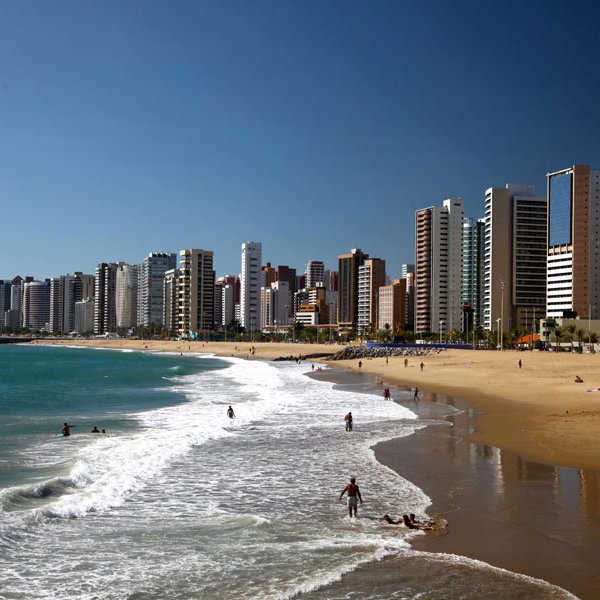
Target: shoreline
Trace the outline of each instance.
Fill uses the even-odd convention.
[[[600,469],[600,393],[600,355],[580,355],[571,353],[496,351],[476,351],[448,349],[422,357],[408,357],[408,367],[404,367],[404,356],[390,357],[387,365],[384,358],[342,360],[331,362],[321,359],[310,359],[313,363],[321,362],[343,369],[372,374],[389,383],[406,387],[418,386],[420,390],[467,400],[478,412],[468,433],[469,440],[509,450],[533,462],[596,470]],[[90,340],[44,340],[39,343],[51,345],[71,345],[154,351],[189,352],[202,352],[242,358],[270,360],[280,357],[335,352],[343,347],[339,345],[276,343],[192,342],[94,339]],[[585,383],[574,383],[575,374],[581,376]],[[422,359],[425,365],[422,372],[418,366]],[[520,359],[523,367],[517,367]]]
[[[600,576],[594,572],[595,559],[600,557],[595,541],[600,535],[600,479],[599,472],[586,470],[578,473],[570,469],[528,461],[517,453],[480,441],[477,437],[494,436],[494,428],[484,434],[474,433],[474,424],[481,425],[493,412],[481,415],[476,403],[457,395],[423,390],[456,388],[423,378],[418,381],[423,401],[414,406],[411,400],[399,402],[416,411],[420,418],[446,419],[453,423],[452,427],[429,426],[407,437],[387,441],[372,447],[376,459],[422,489],[432,500],[429,515],[446,519],[449,523],[448,530],[441,535],[423,536],[411,541],[412,548],[429,553],[449,553],[479,560],[494,566],[547,581],[586,598],[593,598],[600,587]],[[94,341],[88,344],[63,344],[152,351],[191,352],[269,360],[277,356],[337,350],[337,346],[275,344],[254,344],[255,355],[248,344],[230,344],[202,343],[182,344],[175,343],[99,344]],[[403,373],[404,357],[390,357],[388,366],[383,359],[364,360],[360,370],[356,360],[331,362],[332,371],[315,371],[314,376],[335,382],[338,368],[347,372],[343,384],[354,381],[358,386],[363,374],[370,375],[372,391],[377,394],[384,384],[392,387],[392,399],[397,391],[393,386],[407,387]],[[344,587],[363,575],[395,578],[399,558],[389,557],[381,564],[367,565],[344,576],[336,586]],[[434,365],[445,366],[439,357],[451,363],[455,358],[440,354],[425,357],[425,372]],[[417,368],[421,357],[409,358],[409,376],[415,378],[422,374]],[[539,408],[526,402],[524,413],[540,417]],[[460,412],[442,417],[445,406],[452,406]],[[502,401],[494,396],[485,396],[481,403],[493,403]],[[513,360],[522,354],[510,353]],[[514,410],[512,417],[522,412]],[[561,498],[565,494],[571,501]]]

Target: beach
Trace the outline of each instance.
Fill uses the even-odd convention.
[[[449,349],[423,357],[409,357],[407,368],[402,356],[390,357],[387,365],[384,358],[362,359],[360,371],[374,375],[387,382],[465,399],[478,410],[469,437],[473,441],[509,450],[526,459],[540,463],[586,469],[600,469],[600,374],[600,355],[549,352],[475,351]],[[321,353],[334,353],[343,347],[337,345],[319,344],[195,342],[124,340],[86,340],[49,342],[45,339],[44,343],[176,352],[208,352],[216,355],[268,360],[288,356],[304,356]],[[359,371],[358,360],[344,360],[328,363],[333,367]],[[574,383],[576,374],[583,379],[585,383]],[[422,372],[419,367],[422,361],[424,365]]]
[[[318,372],[318,361],[314,360],[316,377],[330,377],[356,385],[366,379],[373,394],[383,393],[384,384],[392,386],[392,398],[397,390],[418,385],[422,402],[406,404],[422,418],[445,416],[452,427],[430,426],[408,437],[385,442],[375,447],[376,458],[422,488],[434,502],[428,513],[449,520],[448,535],[420,538],[412,544],[419,550],[465,556],[554,583],[585,598],[593,598],[600,584],[594,570],[585,566],[596,564],[600,496],[598,476],[600,443],[596,434],[600,412],[600,391],[600,377],[596,373],[600,356],[544,352],[499,352],[448,350],[408,358],[408,366],[404,366],[405,357],[363,359],[360,369],[357,360],[330,362],[334,370]],[[93,340],[83,345],[171,352],[204,352],[256,360],[336,352],[341,346],[304,344],[112,341]],[[397,577],[392,558],[345,575],[339,585],[342,590],[352,586],[353,577],[373,577],[380,581]],[[348,371],[348,379],[340,378],[340,368]],[[574,383],[575,374],[580,376],[585,383]]]

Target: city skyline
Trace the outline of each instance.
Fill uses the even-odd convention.
[[[546,173],[577,164],[599,165],[600,127],[596,106],[600,83],[600,47],[594,31],[600,7],[588,2],[575,3],[567,12],[559,2],[495,5],[389,2],[369,6],[357,2],[228,4],[111,3],[82,7],[69,2],[35,2],[4,5],[0,28],[2,43],[0,89],[0,193],[5,219],[0,244],[0,278],[21,274],[42,278],[75,271],[93,273],[98,261],[137,263],[150,251],[171,252],[194,247],[213,249],[217,274],[238,273],[240,242],[260,239],[265,261],[301,266],[316,259],[333,269],[338,253],[360,247],[386,260],[389,276],[398,277],[402,263],[414,261],[414,213],[448,198],[462,198],[466,215],[480,218],[486,189],[511,184],[534,185],[539,196],[546,192]]]

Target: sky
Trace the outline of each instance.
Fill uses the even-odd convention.
[[[308,260],[323,260],[328,268],[337,268],[337,256],[356,248],[387,261],[388,276],[399,277],[402,263],[414,263],[414,211],[441,203],[446,198],[463,198],[466,216],[482,217],[485,189],[511,183],[535,185],[538,195],[546,196],[546,173],[581,163],[600,170],[600,2],[514,1],[491,2],[275,0],[177,1],[0,0],[0,278],[31,275],[39,279],[76,271],[93,273],[98,262],[140,263],[148,253],[194,248],[213,250],[216,276],[239,273],[242,242],[262,241],[264,261],[304,269]]]

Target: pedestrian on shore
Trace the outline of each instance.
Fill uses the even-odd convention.
[[[408,360],[406,357],[404,360],[404,367],[406,368],[408,365]]]
[[[518,362],[519,369],[523,368],[522,367],[522,362],[520,358]]]
[[[387,355],[386,357],[386,367],[388,364],[389,359]]]
[[[422,361],[420,364],[420,369],[422,372],[424,368],[424,364]]]
[[[348,511],[350,519],[354,516],[357,519],[357,513],[358,499],[362,505],[362,498],[360,492],[359,487],[356,483],[356,479],[352,477],[349,483],[345,486],[340,495],[339,500],[340,502],[344,494],[348,494]]]
[[[390,398],[390,392],[389,388],[385,387],[384,390],[383,394],[384,400],[389,400]]]
[[[418,387],[415,386],[414,390],[414,394],[413,399],[415,402],[419,401],[419,392]]]
[[[363,367],[362,366],[362,361],[359,360],[358,365],[359,368]]]

